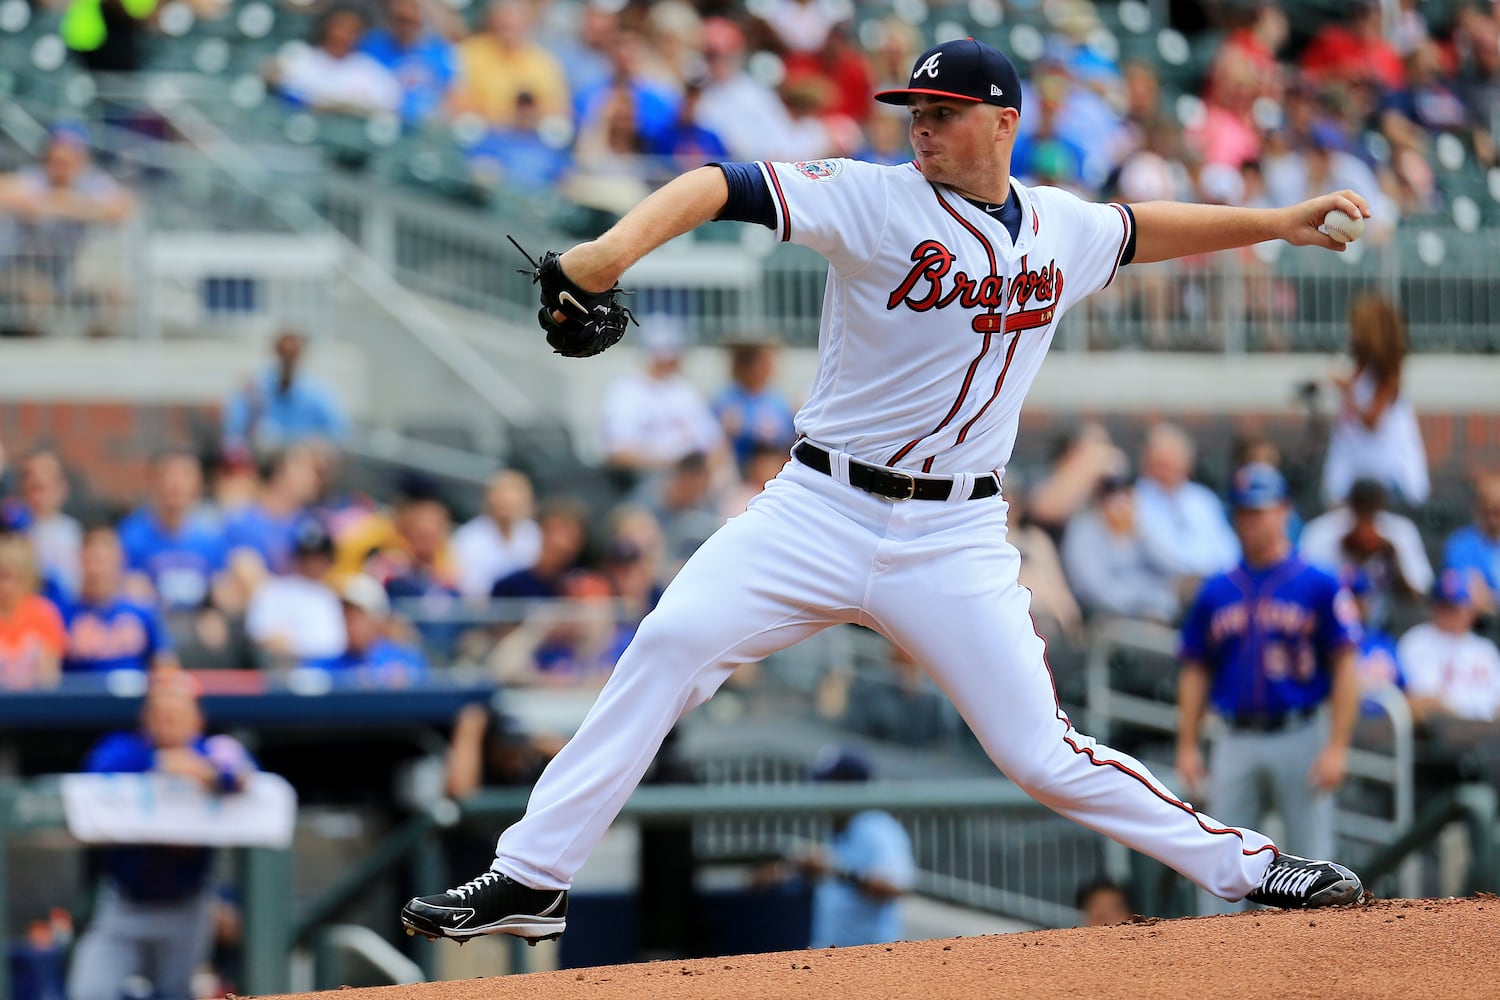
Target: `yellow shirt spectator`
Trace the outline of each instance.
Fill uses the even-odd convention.
[[[509,125],[514,118],[517,98],[523,92],[534,95],[542,116],[562,115],[570,117],[570,95],[566,77],[558,60],[546,49],[530,40],[527,34],[527,12],[516,0],[498,0],[487,11],[485,31],[470,38],[460,45],[460,80],[453,99],[455,111],[476,113],[494,125]]]

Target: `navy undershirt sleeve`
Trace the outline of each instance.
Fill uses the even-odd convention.
[[[728,197],[725,205],[714,221],[735,221],[759,224],[773,230],[777,229],[776,210],[772,195],[758,165],[754,163],[721,162],[708,164],[719,168],[724,175],[728,186]]]
[[[1121,203],[1121,208],[1128,214],[1130,222],[1128,238],[1120,259],[1120,266],[1131,264],[1136,252],[1136,222],[1133,211],[1129,205]]]

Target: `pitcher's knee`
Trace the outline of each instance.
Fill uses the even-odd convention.
[[[1060,742],[1057,746],[1045,749],[1037,748],[1020,759],[1006,762],[1004,770],[1008,777],[1031,796],[1040,799],[1055,798],[1071,778],[1070,772],[1077,761],[1078,756],[1065,744]]]
[[[650,615],[642,624],[615,668],[617,673],[643,672],[659,677],[674,676],[686,678],[694,676],[714,661],[714,657],[723,649],[724,642],[721,630],[685,619],[663,620]]]

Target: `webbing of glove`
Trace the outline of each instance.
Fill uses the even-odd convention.
[[[636,322],[631,311],[618,300],[620,295],[630,294],[618,285],[599,293],[587,291],[570,279],[561,267],[559,253],[547,250],[531,270],[521,269],[519,273],[530,275],[533,283],[540,285],[541,308],[538,313],[538,322],[545,333],[548,344],[561,356],[579,358],[597,355],[620,341],[628,323]],[[530,260],[524,249],[512,238],[512,243]],[[564,319],[558,320],[555,314],[561,314]]]

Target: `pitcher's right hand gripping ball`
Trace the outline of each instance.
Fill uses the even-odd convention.
[[[514,239],[507,237],[534,266],[530,270],[520,269],[518,273],[530,275],[534,284],[541,285],[541,308],[538,314],[538,323],[546,333],[546,339],[555,352],[564,356],[578,358],[597,355],[620,341],[624,335],[627,322],[636,322],[630,310],[619,302],[619,295],[630,294],[617,285],[603,292],[589,292],[574,283],[561,268],[559,252],[548,251],[536,262]],[[560,321],[555,317],[559,312],[564,318]]]

